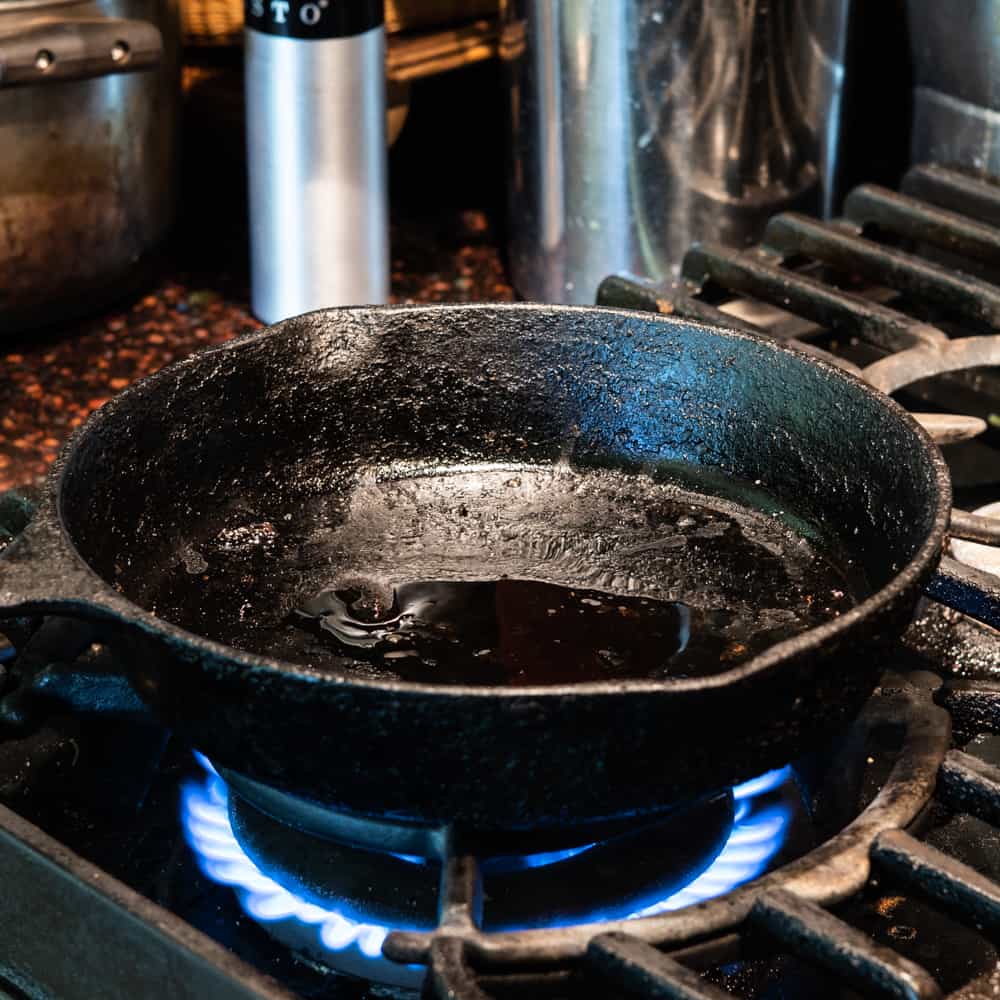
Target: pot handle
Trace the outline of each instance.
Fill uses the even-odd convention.
[[[967,565],[949,556],[944,556],[935,575],[925,588],[928,596],[948,606],[995,628],[1000,628],[1000,576]],[[1000,520],[953,509],[949,531],[952,537],[1000,547]]]
[[[0,27],[0,88],[6,87],[90,78],[151,69],[159,64],[163,50],[162,34],[155,25],[147,21],[115,18],[63,19],[45,17],[28,20],[17,19],[16,24],[6,30]]]
[[[31,627],[15,664],[16,684],[0,696],[0,733],[9,735],[32,731],[56,709],[77,713],[97,713],[148,722],[153,718],[114,658],[101,651],[99,644],[105,625],[119,626],[123,618],[115,609],[116,595],[95,579],[72,550],[57,524],[47,516],[33,516],[33,497],[14,491],[0,494],[0,543],[10,542],[0,553],[0,624],[9,633],[8,621],[51,614],[55,616]],[[95,655],[80,656],[85,650],[99,650]]]

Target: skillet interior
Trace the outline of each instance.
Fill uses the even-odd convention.
[[[650,462],[679,461],[758,481],[855,558],[873,590],[885,585],[913,556],[932,530],[935,471],[911,425],[888,415],[883,401],[821,368],[760,343],[686,324],[609,312],[484,307],[338,314],[334,325],[317,314],[172,368],[111,404],[97,428],[84,435],[63,478],[62,510],[74,545],[94,570],[140,606],[147,606],[162,576],[193,557],[189,546],[228,525],[282,524],[305,507],[331,524],[344,516],[345,502],[375,480],[415,470],[483,465],[641,468]]]

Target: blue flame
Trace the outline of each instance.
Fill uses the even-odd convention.
[[[785,841],[791,816],[787,802],[778,802],[761,808],[756,801],[790,780],[791,768],[787,766],[767,773],[733,788],[735,807],[733,826],[723,848],[709,867],[686,886],[669,897],[632,913],[630,917],[648,916],[678,909],[719,896],[756,877],[765,871]]]
[[[245,910],[260,923],[294,920],[311,928],[317,942],[330,952],[340,952],[353,946],[370,959],[378,958],[390,928],[349,915],[345,908],[325,907],[304,901],[264,873],[239,845],[229,821],[226,785],[207,760],[199,754],[198,759],[207,772],[203,783],[188,782],[182,789],[182,820],[185,837],[206,877],[235,889]],[[709,867],[684,888],[629,915],[634,918],[674,910],[721,895],[764,872],[784,843],[791,814],[786,802],[759,802],[791,779],[790,766],[767,773],[734,788],[735,811],[733,825],[725,845]],[[525,860],[526,866],[550,863],[586,849],[593,845]],[[593,920],[605,919],[605,915],[594,915]]]

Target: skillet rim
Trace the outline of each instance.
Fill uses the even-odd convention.
[[[837,642],[880,613],[911,589],[917,589],[932,575],[942,555],[950,520],[952,497],[950,473],[940,451],[923,427],[899,403],[848,371],[761,335],[663,314],[617,308],[520,302],[506,303],[413,303],[338,307],[301,314],[198,351],[130,384],[86,419],[66,441],[45,480],[45,499],[50,503],[60,540],[96,584],[92,593],[83,600],[111,613],[122,625],[137,627],[161,640],[170,640],[249,674],[265,673],[341,689],[347,687],[437,698],[559,700],[573,697],[645,694],[664,695],[733,687]],[[121,594],[83,558],[69,532],[62,512],[66,474],[82,441],[120,408],[184,366],[201,363],[204,358],[295,331],[302,322],[344,315],[370,316],[386,312],[463,313],[481,312],[602,315],[660,325],[672,329],[698,329],[726,339],[750,341],[776,352],[794,355],[796,362],[822,370],[875,400],[914,434],[930,464],[937,506],[930,530],[910,560],[885,585],[841,615],[780,642],[740,664],[718,673],[693,677],[611,680],[516,687],[488,685],[447,685],[399,680],[364,678],[330,668],[321,669],[240,649],[187,630],[160,617]],[[44,516],[41,506],[35,517]]]

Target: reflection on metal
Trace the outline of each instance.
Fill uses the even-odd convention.
[[[182,794],[182,822],[185,835],[205,875],[217,883],[232,886],[248,914],[261,923],[286,927],[281,937],[288,941],[287,924],[298,924],[291,938],[313,954],[328,952],[330,965],[344,967],[342,952],[354,951],[348,957],[351,967],[357,970],[360,960],[368,960],[363,974],[382,981],[410,984],[420,976],[381,957],[382,946],[390,928],[352,914],[346,904],[340,908],[324,907],[308,902],[284,888],[256,865],[237,841],[229,819],[227,786],[204,757],[197,755],[206,772],[204,782],[186,784]],[[713,863],[687,886],[633,914],[617,914],[618,918],[649,915],[679,909],[721,894],[760,874],[771,862],[784,843],[790,818],[787,803],[770,799],[770,795],[791,779],[791,769],[787,767],[766,773],[733,789],[736,810],[730,836]],[[554,852],[526,859],[526,867],[556,863],[573,852]],[[610,919],[603,912],[592,919]],[[421,859],[404,858],[422,864]]]
[[[985,544],[981,541],[965,540],[954,537],[955,516],[953,514],[953,537],[951,543],[951,551],[955,558],[964,564],[1000,576],[1000,549],[995,545]],[[990,523],[995,531],[1000,533],[1000,501],[985,505],[973,512],[976,517]],[[966,534],[974,534],[970,531]]]
[[[304,41],[247,29],[245,44],[245,72],[252,309],[257,317],[269,323],[323,307],[387,302],[389,275],[387,157],[384,31],[379,26],[355,36]]]
[[[912,415],[938,445],[950,444],[969,440],[982,434],[987,428],[987,423],[980,418],[956,414],[944,414],[913,412]]]
[[[959,165],[993,173],[1000,171],[1000,35],[996,32],[1000,11],[999,0],[966,0],[959,8],[936,0],[906,0],[915,81],[912,153],[914,161]]]
[[[758,238],[769,215],[793,204],[828,210],[830,182],[835,172],[848,1],[784,0],[768,4],[733,0],[625,0],[619,3],[591,0],[571,4],[548,0],[510,0],[504,5],[501,53],[509,69],[513,153],[510,177],[511,261],[515,285],[526,298],[585,304],[604,275],[622,270],[659,281],[675,276],[689,242],[708,236],[739,247]]]
[[[1000,363],[1000,336],[980,336],[953,340],[937,345],[915,347],[889,356],[867,367],[864,372],[865,378],[875,387],[887,393],[892,393],[918,380],[940,374],[984,366],[992,366]]]
[[[495,21],[482,20],[437,32],[401,36],[389,40],[387,47],[386,70],[390,81],[405,83],[496,57],[499,31]]]

